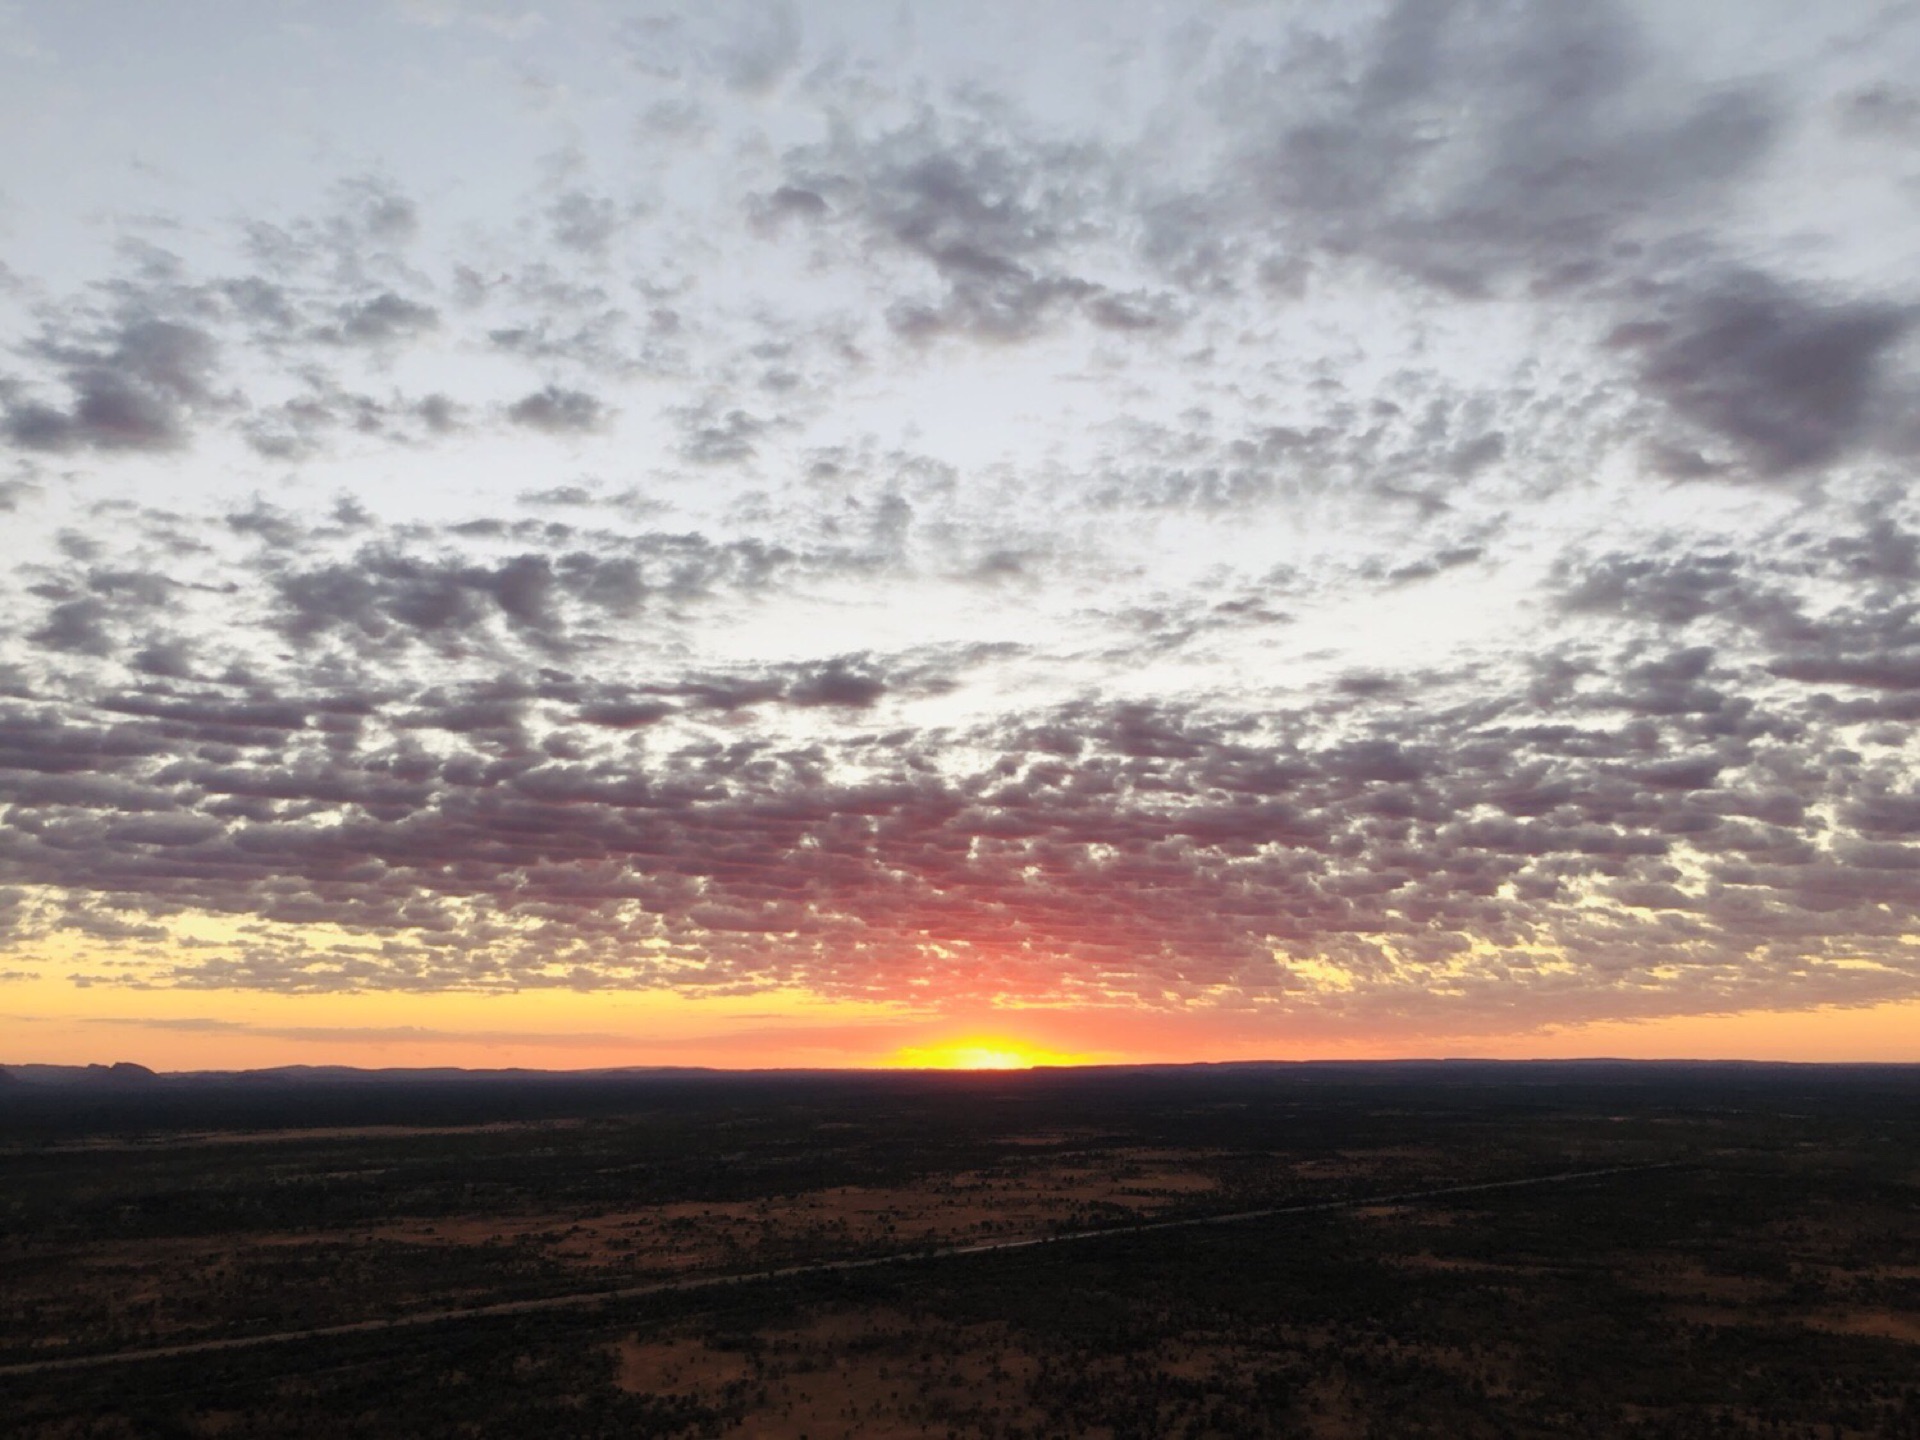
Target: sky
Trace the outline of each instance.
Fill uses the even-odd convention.
[[[1577,1054],[1920,1060],[1920,511],[1910,486],[1920,440],[1920,9],[1884,3],[1214,3],[717,0],[14,0],[0,19],[0,1060],[224,1068],[294,1063],[749,1066]]]

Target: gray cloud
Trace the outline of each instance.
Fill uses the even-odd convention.
[[[591,256],[604,256],[623,223],[618,206],[606,197],[575,190],[561,195],[548,210],[553,240],[563,248]]]
[[[1764,476],[1786,474],[1834,459],[1868,433],[1878,389],[1880,360],[1912,322],[1907,308],[1881,304],[1820,304],[1788,293],[1763,277],[1741,275],[1687,301],[1677,318],[1622,326],[1613,343],[1640,355],[1640,385],[1684,419],[1731,445]]]
[[[319,332],[322,338],[340,343],[371,345],[383,345],[415,337],[438,328],[441,319],[435,308],[387,291],[366,300],[341,307],[337,322]]]
[[[734,89],[749,93],[763,93],[783,77],[796,63],[800,55],[801,34],[798,16],[790,0],[766,0],[744,8],[724,41],[715,48],[714,57],[721,77]]]
[[[1151,329],[1167,323],[1172,311],[1160,296],[1113,296],[1104,285],[1073,272],[1075,247],[1113,218],[1100,202],[1101,187],[1113,176],[1114,157],[1087,143],[1041,141],[982,119],[952,127],[925,113],[914,124],[859,142],[790,156],[788,182],[755,202],[754,216],[764,229],[786,219],[852,222],[869,244],[921,261],[938,287],[933,295],[902,294],[888,305],[885,319],[894,332],[914,340],[952,333],[1000,343],[1030,338],[1059,316],[1090,304],[1095,321],[1112,329]]]
[[[684,437],[680,450],[682,457],[696,464],[713,465],[743,462],[752,459],[757,452],[755,443],[775,428],[775,423],[738,408],[723,408],[710,403],[681,410],[676,416]]]
[[[1222,991],[1350,1011],[1625,1013],[1880,998],[1920,988],[1899,941],[1920,903],[1900,838],[1919,827],[1890,772],[1821,738],[1838,722],[1815,690],[1756,707],[1751,679],[1789,653],[1892,654],[1913,618],[1857,557],[1902,553],[1882,514],[1827,551],[1826,578],[1854,576],[1858,608],[1784,624],[1800,574],[1718,552],[1566,562],[1560,581],[1567,610],[1611,628],[1503,676],[1351,674],[1321,701],[1277,708],[1088,698],[944,732],[901,723],[891,708],[988,658],[950,649],[648,679],[574,675],[551,660],[605,573],[560,551],[487,562],[365,548],[339,569],[268,569],[289,635],[354,634],[345,651],[302,650],[334,687],[280,692],[160,678],[0,710],[0,793],[9,805],[0,881],[64,894],[65,920],[105,943],[152,950],[145,983],[300,991],[376,988],[801,984],[829,994],[887,996],[923,979],[955,994],[1002,989],[1161,1003]],[[493,677],[428,683],[378,659],[402,635],[436,647],[485,631]],[[170,918],[184,908],[255,917],[258,939],[197,949],[171,942]],[[764,727],[775,712],[831,719],[805,742],[780,741]],[[1845,862],[1826,860],[1824,812],[1846,816]],[[1719,643],[1650,643],[1649,636],[1710,626]],[[151,581],[103,578],[101,595],[151,593]],[[318,946],[298,929],[322,921],[349,938]],[[1314,978],[1329,964],[1349,978],[1330,993]],[[611,591],[633,604],[645,591],[631,575]]]
[[[1218,100],[1231,120],[1252,116],[1241,165],[1283,222],[1316,248],[1371,255],[1445,289],[1476,296],[1516,281],[1549,288],[1586,287],[1632,263],[1617,247],[1689,224],[1765,153],[1777,127],[1776,108],[1761,89],[1730,90],[1704,99],[1659,93],[1633,17],[1619,4],[1589,5],[1572,14],[1489,0],[1401,1],[1355,43],[1249,53],[1236,60]]]
[[[516,401],[507,408],[508,418],[519,425],[556,434],[591,432],[599,427],[606,417],[606,409],[596,397],[585,392],[550,385]]]
[[[218,352],[213,337],[197,327],[148,315],[135,315],[94,341],[50,335],[36,347],[41,356],[61,366],[72,401],[66,409],[15,396],[6,398],[5,432],[16,445],[33,450],[169,450],[185,443],[188,411],[213,402],[210,386]]]

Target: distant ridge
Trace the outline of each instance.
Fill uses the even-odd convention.
[[[159,1082],[163,1078],[148,1066],[126,1061],[117,1061],[110,1065],[96,1063],[80,1066],[33,1064],[0,1066],[0,1077],[11,1082],[44,1085],[79,1085],[124,1087],[143,1086]]]
[[[1156,1073],[1280,1071],[1301,1074],[1365,1076],[1417,1073],[1464,1078],[1477,1074],[1515,1079],[1531,1074],[1544,1080],[1609,1072],[1721,1071],[1726,1073],[1920,1071],[1920,1062],[1869,1061],[1813,1062],[1778,1060],[1596,1057],[1519,1059],[1431,1058],[1160,1062],[1061,1066],[1036,1065],[1029,1070],[955,1071],[860,1067],[771,1067],[748,1069],[676,1065],[607,1067],[564,1070],[526,1068],[396,1067],[366,1068],[343,1065],[287,1065],[254,1069],[157,1072],[141,1064],[121,1060],[110,1065],[0,1064],[0,1087],[16,1093],[25,1088],[88,1088],[129,1091],[187,1085],[292,1086],[332,1087],[381,1084],[550,1083],[742,1076],[862,1076],[874,1078],[939,1075],[1007,1078],[1024,1074],[1139,1075]]]

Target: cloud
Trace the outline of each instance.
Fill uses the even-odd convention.
[[[608,198],[574,190],[559,196],[548,209],[548,217],[554,242],[565,249],[591,256],[604,256],[623,223],[618,206]]]
[[[714,49],[713,56],[722,79],[733,89],[751,94],[765,93],[793,67],[799,58],[802,36],[797,12],[789,0],[763,0],[740,8],[727,38]]]
[[[459,429],[466,407],[444,393],[410,396],[372,393],[365,385],[406,351],[431,345],[448,329],[448,315],[430,298],[431,284],[406,258],[422,223],[416,203],[382,179],[344,181],[320,213],[280,224],[242,224],[252,273],[199,273],[182,257],[139,240],[122,241],[116,271],[68,295],[39,302],[40,334],[18,350],[27,372],[0,378],[0,438],[21,451],[103,457],[182,451],[211,426],[234,426],[258,453],[277,460],[302,461],[327,454],[330,442],[349,435],[407,445]],[[561,429],[597,425],[605,410],[580,392],[549,386],[511,408],[527,424]]]
[[[337,322],[319,332],[322,338],[344,344],[382,345],[413,338],[438,328],[441,318],[435,307],[409,300],[390,291],[341,307]]]
[[[816,191],[797,185],[782,185],[766,194],[752,197],[749,206],[749,214],[755,229],[763,235],[777,234],[785,221],[818,219],[830,214],[832,208],[824,197]]]
[[[99,338],[48,336],[37,348],[43,356],[61,365],[72,402],[65,408],[14,396],[6,398],[5,432],[14,444],[29,450],[62,451],[85,448],[107,451],[170,450],[185,444],[187,415],[193,408],[213,403],[210,385],[217,357],[217,342],[203,329],[143,314],[124,321]]]
[[[683,458],[700,465],[737,464],[751,459],[757,454],[756,443],[776,427],[775,423],[738,408],[722,409],[714,404],[709,403],[681,410],[676,416],[684,437],[679,452]]]
[[[97,598],[88,596],[65,600],[51,607],[46,620],[39,628],[29,631],[26,638],[32,643],[49,649],[78,654],[103,655],[111,652],[112,644],[104,623],[110,613],[108,607]]]
[[[1696,223],[1708,207],[1765,155],[1778,128],[1777,107],[1762,86],[1727,89],[1704,98],[1658,86],[1637,24],[1625,6],[1603,2],[1569,14],[1481,0],[1401,0],[1353,42],[1247,51],[1235,59],[1216,102],[1231,115],[1245,115],[1241,171],[1299,239],[1336,254],[1367,254],[1433,286],[1464,295],[1488,294],[1516,281],[1550,289],[1591,286],[1622,267],[1621,242]]]
[[[902,294],[887,304],[886,322],[901,337],[922,340],[950,333],[999,343],[1030,338],[1085,301],[1096,307],[1096,322],[1118,330],[1152,328],[1162,323],[1165,302],[1154,296],[1123,297],[1072,271],[1074,243],[1091,235],[1103,215],[1096,202],[1101,182],[1111,175],[1112,158],[1086,143],[1047,142],[985,120],[953,125],[925,112],[913,124],[872,137],[790,157],[788,182],[754,202],[754,219],[764,229],[777,229],[782,220],[850,223],[874,247],[919,261],[938,286],[934,296]]]
[[[1561,577],[1566,584],[1558,603],[1573,612],[1641,616],[1668,625],[1683,625],[1715,613],[1736,602],[1744,582],[1743,565],[1731,554],[1699,555],[1676,558],[1616,553],[1602,557],[1574,575],[1563,561]]]
[[[656,13],[623,21],[613,32],[627,61],[643,74],[660,79],[684,79],[696,75],[713,78],[728,90],[750,97],[764,97],[799,64],[803,35],[798,12],[789,0],[730,0],[723,5],[682,14]]]
[[[130,240],[89,284],[5,283],[19,334],[0,393],[18,545],[0,641],[0,874],[17,951],[68,929],[101,958],[89,982],[285,992],[662,988],[729,995],[776,989],[928,1008],[1074,1004],[1298,1014],[1328,1025],[1542,1022],[1916,996],[1920,881],[1907,737],[1920,714],[1920,518],[1904,487],[1911,288],[1843,198],[1830,218],[1795,201],[1840,146],[1848,186],[1880,184],[1905,122],[1894,78],[1745,75],[1733,50],[1664,54],[1631,8],[1411,0],[1358,10],[1222,9],[1179,55],[1132,9],[1100,10],[1101,49],[1013,59],[803,24],[790,6],[748,4],[609,20],[620,42],[538,57],[562,71],[610,52],[645,138],[636,156],[521,165],[503,144],[496,175],[364,176],[234,225],[186,206],[164,249]],[[407,42],[438,56],[454,20],[517,26],[498,6],[426,6]]]
[[[508,418],[519,425],[553,434],[576,434],[593,432],[602,425],[606,417],[606,407],[594,396],[586,392],[550,385],[541,390],[527,395],[507,407]]]
[[[807,707],[837,707],[859,709],[871,707],[887,690],[885,682],[877,677],[846,668],[836,663],[809,676],[792,687],[787,696],[790,703]]]
[[[562,645],[566,629],[564,609],[569,601],[614,614],[629,614],[641,604],[646,590],[636,562],[575,553],[556,557],[528,552],[491,563],[421,558],[378,546],[361,550],[351,562],[277,571],[273,580],[278,602],[277,627],[291,639],[309,640],[337,631],[355,632],[361,641],[397,643],[406,639],[454,645],[488,632],[497,622],[547,648]]]
[[[93,699],[92,720],[15,708],[0,729],[13,821],[0,851],[4,877],[164,926],[181,908],[257,916],[258,939],[149,961],[149,983],[284,990],[801,984],[826,994],[900,996],[921,983],[948,997],[1003,993],[1158,1004],[1226,995],[1296,1005],[1608,1012],[1859,999],[1915,985],[1897,938],[1920,897],[1890,854],[1852,878],[1817,861],[1821,805],[1860,815],[1863,836],[1898,832],[1898,808],[1864,760],[1813,773],[1797,766],[1778,720],[1755,726],[1733,688],[1740,666],[1704,645],[1644,653],[1630,645],[1566,695],[1377,676],[1342,690],[1342,714],[1081,701],[949,736],[908,727],[827,735],[796,749],[751,730],[682,729],[702,713],[724,726],[759,706],[864,712],[887,702],[906,667],[875,658],[621,688],[531,671],[485,684],[417,687],[379,700],[313,697],[240,702],[157,687]],[[383,569],[372,556],[363,567],[409,583],[493,585],[493,571]],[[1323,993],[1310,965],[1345,972],[1347,988]],[[324,921],[345,938],[317,945],[301,929]],[[1659,601],[1619,623],[1666,625]],[[643,765],[620,746],[649,735]],[[1875,955],[1868,971],[1827,962]],[[215,737],[230,759],[196,757]]]
[[[1878,394],[1880,361],[1912,323],[1907,308],[1883,304],[1822,304],[1790,293],[1762,276],[1739,276],[1687,300],[1675,320],[1633,323],[1615,332],[1615,346],[1640,354],[1640,385],[1684,420],[1728,443],[1764,476],[1785,475],[1833,460],[1867,436]]]

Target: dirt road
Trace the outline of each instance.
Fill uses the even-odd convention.
[[[196,1341],[133,1350],[58,1357],[0,1367],[0,1378],[177,1358],[322,1339],[370,1334],[461,1321],[601,1306],[660,1295],[943,1259],[1266,1219],[1416,1202],[1484,1192],[1543,1186],[1677,1168],[1681,1162],[1562,1172],[1523,1178],[1111,1226],[1101,1228],[917,1249],[885,1255],[813,1262],[748,1272],[694,1275],[624,1287],[573,1292],[459,1308],[440,1309],[322,1327]]]

